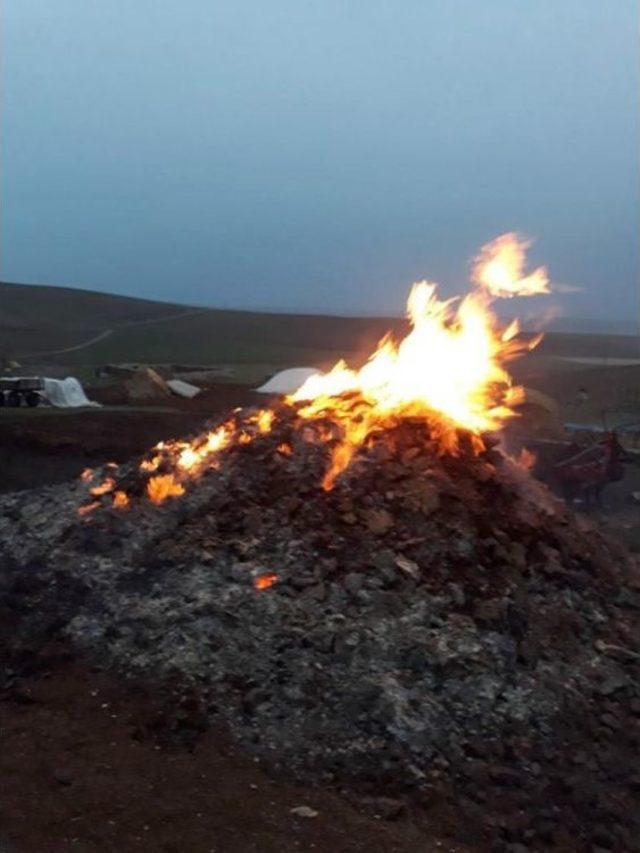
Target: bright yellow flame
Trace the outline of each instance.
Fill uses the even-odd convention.
[[[267,433],[271,431],[273,421],[274,417],[274,412],[270,410],[260,410],[257,420],[258,428],[261,433]]]
[[[500,361],[516,346],[512,334],[505,336],[497,333],[485,299],[479,294],[468,295],[456,308],[451,300],[444,302],[437,299],[434,284],[423,281],[413,286],[407,305],[413,329],[399,344],[387,337],[361,370],[355,372],[340,361],[327,375],[317,374],[311,377],[289,398],[291,402],[311,400],[300,412],[305,417],[312,417],[323,411],[332,411],[338,404],[336,398],[355,391],[379,413],[429,411],[441,413],[461,426],[473,431],[496,429],[502,417],[502,409],[493,404],[491,386],[496,383],[509,386],[510,380]]]
[[[506,298],[517,296],[528,296],[549,293],[549,278],[545,267],[540,267],[525,277],[524,272],[526,250],[531,246],[531,241],[521,238],[514,232],[509,232],[498,237],[483,247],[473,263],[472,280],[476,285],[484,289],[493,297]]]
[[[544,267],[524,278],[525,251],[529,243],[511,232],[484,246],[474,265],[473,279],[478,289],[460,300],[438,300],[435,284],[425,281],[414,284],[408,299],[408,313],[412,329],[399,344],[387,335],[361,370],[353,370],[340,360],[329,373],[312,375],[288,400],[292,404],[304,402],[298,413],[302,418],[330,417],[342,426],[342,435],[333,450],[331,464],[323,480],[323,488],[329,489],[367,439],[399,418],[421,416],[427,420],[431,436],[437,438],[441,450],[456,453],[459,427],[473,433],[475,448],[481,447],[480,433],[497,429],[513,414],[512,407],[520,396],[503,366],[506,361],[535,346],[539,339],[527,343],[517,340],[519,328],[516,320],[501,332],[490,309],[491,299],[498,296],[529,295],[548,291],[548,279]]]

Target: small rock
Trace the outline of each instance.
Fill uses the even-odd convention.
[[[600,718],[602,723],[609,728],[613,730],[617,729],[621,726],[618,720],[613,714],[607,713],[603,713]]]
[[[362,573],[352,572],[345,576],[344,581],[345,588],[354,596],[362,587],[365,579]]]
[[[370,532],[376,535],[383,535],[389,531],[393,526],[394,522],[390,513],[384,509],[368,509],[363,514],[363,519]]]
[[[319,812],[312,808],[308,806],[304,805],[300,805],[290,809],[290,813],[303,818],[314,818],[318,816]]]
[[[398,554],[395,559],[395,565],[402,571],[416,580],[419,580],[420,573],[418,564],[400,554]]]
[[[456,583],[450,582],[448,585],[450,594],[453,601],[457,606],[464,606],[466,601],[466,597],[464,591],[460,585]]]
[[[600,695],[607,696],[628,685],[628,677],[623,673],[619,673],[613,672],[605,677],[597,689],[597,691]]]

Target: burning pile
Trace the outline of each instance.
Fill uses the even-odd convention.
[[[492,816],[496,837],[508,843],[531,842],[538,848],[567,832],[582,840],[610,838],[614,849],[632,849],[631,804],[638,782],[626,760],[638,747],[638,639],[630,620],[639,604],[637,571],[622,551],[571,517],[483,434],[508,418],[513,392],[501,362],[520,348],[513,333],[499,333],[487,309],[493,286],[505,293],[514,277],[475,272],[483,286],[457,307],[436,301],[432,285],[420,284],[410,298],[413,331],[400,345],[386,340],[361,371],[341,365],[268,410],[239,411],[191,440],[169,441],[125,467],[88,473],[79,483],[4,497],[0,525],[7,587],[30,573],[23,622],[12,640],[61,630],[94,659],[146,680],[177,676],[197,691],[205,717],[225,719],[239,740],[279,765],[328,778],[365,780],[373,789],[417,787],[431,796],[453,797],[473,816]],[[494,263],[505,242],[484,251],[482,263]],[[542,272],[522,279],[541,289]]]
[[[407,305],[412,331],[398,344],[387,335],[361,370],[355,371],[340,360],[328,374],[311,376],[287,401],[297,409],[298,429],[304,432],[305,421],[312,425],[313,440],[322,440],[332,445],[331,461],[322,478],[323,489],[330,490],[358,451],[405,419],[422,419],[429,440],[436,439],[439,452],[457,454],[460,428],[465,430],[477,452],[485,448],[480,433],[498,429],[513,413],[511,406],[519,400],[519,389],[513,386],[504,363],[536,345],[539,339],[522,340],[516,320],[501,330],[489,307],[493,298],[549,292],[545,267],[524,276],[525,250],[530,244],[509,232],[484,247],[474,264],[471,277],[477,288],[462,300],[439,301],[435,284],[423,281],[413,285]],[[147,498],[156,504],[184,495],[186,483],[219,466],[219,454],[232,446],[249,442],[272,429],[275,411],[264,410],[247,418],[235,417],[190,441],[160,442],[139,468],[150,475],[146,488]],[[130,496],[110,477],[90,488],[92,498],[109,495],[115,507],[127,508]],[[82,516],[101,504],[94,500],[79,509]],[[283,444],[282,453],[290,453],[290,445]]]

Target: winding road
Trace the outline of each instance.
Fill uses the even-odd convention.
[[[149,325],[177,319],[184,317],[206,313],[208,309],[191,309],[180,312],[160,317],[126,322],[118,326],[104,330],[88,339],[78,344],[68,347],[54,350],[23,354],[17,356],[18,361],[32,358],[36,358],[61,354],[72,352],[84,349],[109,337],[117,331],[127,328],[144,325]]]

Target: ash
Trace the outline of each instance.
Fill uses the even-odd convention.
[[[633,813],[640,781],[629,759],[638,748],[639,571],[622,549],[570,514],[494,448],[477,455],[462,441],[459,456],[441,455],[420,422],[403,421],[362,450],[331,492],[320,489],[330,447],[300,428],[294,411],[282,406],[270,433],[225,451],[218,468],[207,470],[182,495],[156,507],[143,499],[145,480],[137,462],[118,470],[117,478],[134,498],[126,511],[104,506],[82,519],[75,512],[88,496],[82,483],[12,494],[0,501],[2,600],[20,608],[19,624],[7,641],[15,650],[63,633],[93,660],[144,681],[178,679],[196,693],[206,717],[225,721],[239,741],[277,766],[302,776],[358,784],[377,791],[421,790],[425,796],[454,796],[490,818],[504,843],[550,844],[559,830],[571,833],[578,850],[589,843],[616,850],[636,849]]]

